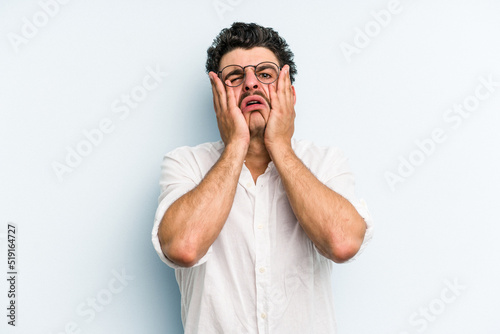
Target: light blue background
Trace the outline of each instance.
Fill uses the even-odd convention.
[[[179,290],[172,271],[157,258],[149,238],[157,203],[159,172],[163,155],[176,147],[217,140],[219,136],[213,113],[209,81],[204,71],[206,49],[220,30],[235,21],[255,22],[275,28],[290,43],[298,67],[296,137],[342,148],[349,158],[357,183],[358,195],[366,200],[376,223],[375,239],[356,263],[335,266],[334,283],[339,334],[456,333],[499,334],[500,288],[500,260],[498,204],[499,200],[500,86],[455,129],[442,119],[447,110],[474,94],[482,76],[500,82],[499,1],[490,0],[400,0],[400,11],[348,61],[341,49],[342,42],[353,45],[358,30],[376,22],[371,12],[387,9],[390,1],[155,1],[151,0],[69,1],[24,44],[13,47],[12,34],[22,35],[23,17],[30,21],[42,10],[37,1],[4,0],[0,5],[0,255],[1,333],[64,333],[65,326],[77,326],[81,333],[161,334],[182,333]],[[9,221],[18,226],[18,316],[16,329],[6,325],[6,228]],[[418,148],[414,141],[429,138],[434,129],[442,128],[447,138],[392,191],[384,176],[388,172],[398,173],[399,155],[407,159]],[[82,132],[96,128],[107,117],[114,127],[72,172],[58,179],[52,163],[64,163],[68,147],[74,149],[86,139]],[[149,67],[169,73],[124,120],[112,111],[114,102],[141,85]],[[462,288],[451,303],[439,302],[446,280],[459,282]],[[91,320],[82,313],[90,299],[99,297],[107,302]],[[121,286],[115,279],[116,271],[134,277]],[[423,320],[418,311],[434,306],[432,320]]]

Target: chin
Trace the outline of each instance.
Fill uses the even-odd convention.
[[[260,112],[256,111],[253,111],[249,116],[249,118],[248,123],[250,127],[252,124],[257,125],[265,126],[267,123],[266,119],[264,117]]]
[[[264,121],[262,122],[267,123],[267,117],[264,116],[269,116],[269,113],[265,111],[261,110],[255,110],[251,112],[250,113],[249,117],[251,121],[252,119],[256,121],[258,120]]]
[[[252,117],[251,115],[249,122],[249,129],[251,134],[253,133],[257,133],[261,132],[263,133],[266,127],[267,123],[264,119],[259,112],[259,117]]]

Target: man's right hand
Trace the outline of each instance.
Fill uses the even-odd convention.
[[[250,135],[248,126],[242,113],[236,102],[235,94],[232,88],[224,85],[216,73],[210,71],[209,75],[212,87],[214,108],[216,115],[221,138],[226,146],[226,148],[230,144],[242,145],[247,150],[250,140]]]
[[[159,226],[158,235],[162,250],[166,257],[181,267],[189,267],[194,265],[205,255],[220,233],[227,219],[233,203],[239,178],[250,141],[249,129],[241,110],[237,105],[234,92],[230,87],[226,87],[213,71],[209,73],[212,86],[215,111],[222,140],[226,146],[220,157],[197,186],[176,200],[166,211]]]

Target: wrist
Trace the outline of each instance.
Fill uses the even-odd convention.
[[[224,153],[237,161],[241,161],[242,163],[245,158],[248,150],[249,143],[243,140],[236,140],[232,141],[227,143],[228,144],[225,143]]]
[[[267,144],[266,147],[271,158],[274,162],[282,160],[287,156],[291,155],[289,154],[294,154],[294,152],[291,145],[291,141],[284,140],[282,141],[277,141],[270,143]]]

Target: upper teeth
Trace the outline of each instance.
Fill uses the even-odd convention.
[[[248,105],[260,103],[258,101],[252,100],[254,101],[250,101],[246,104]]]

